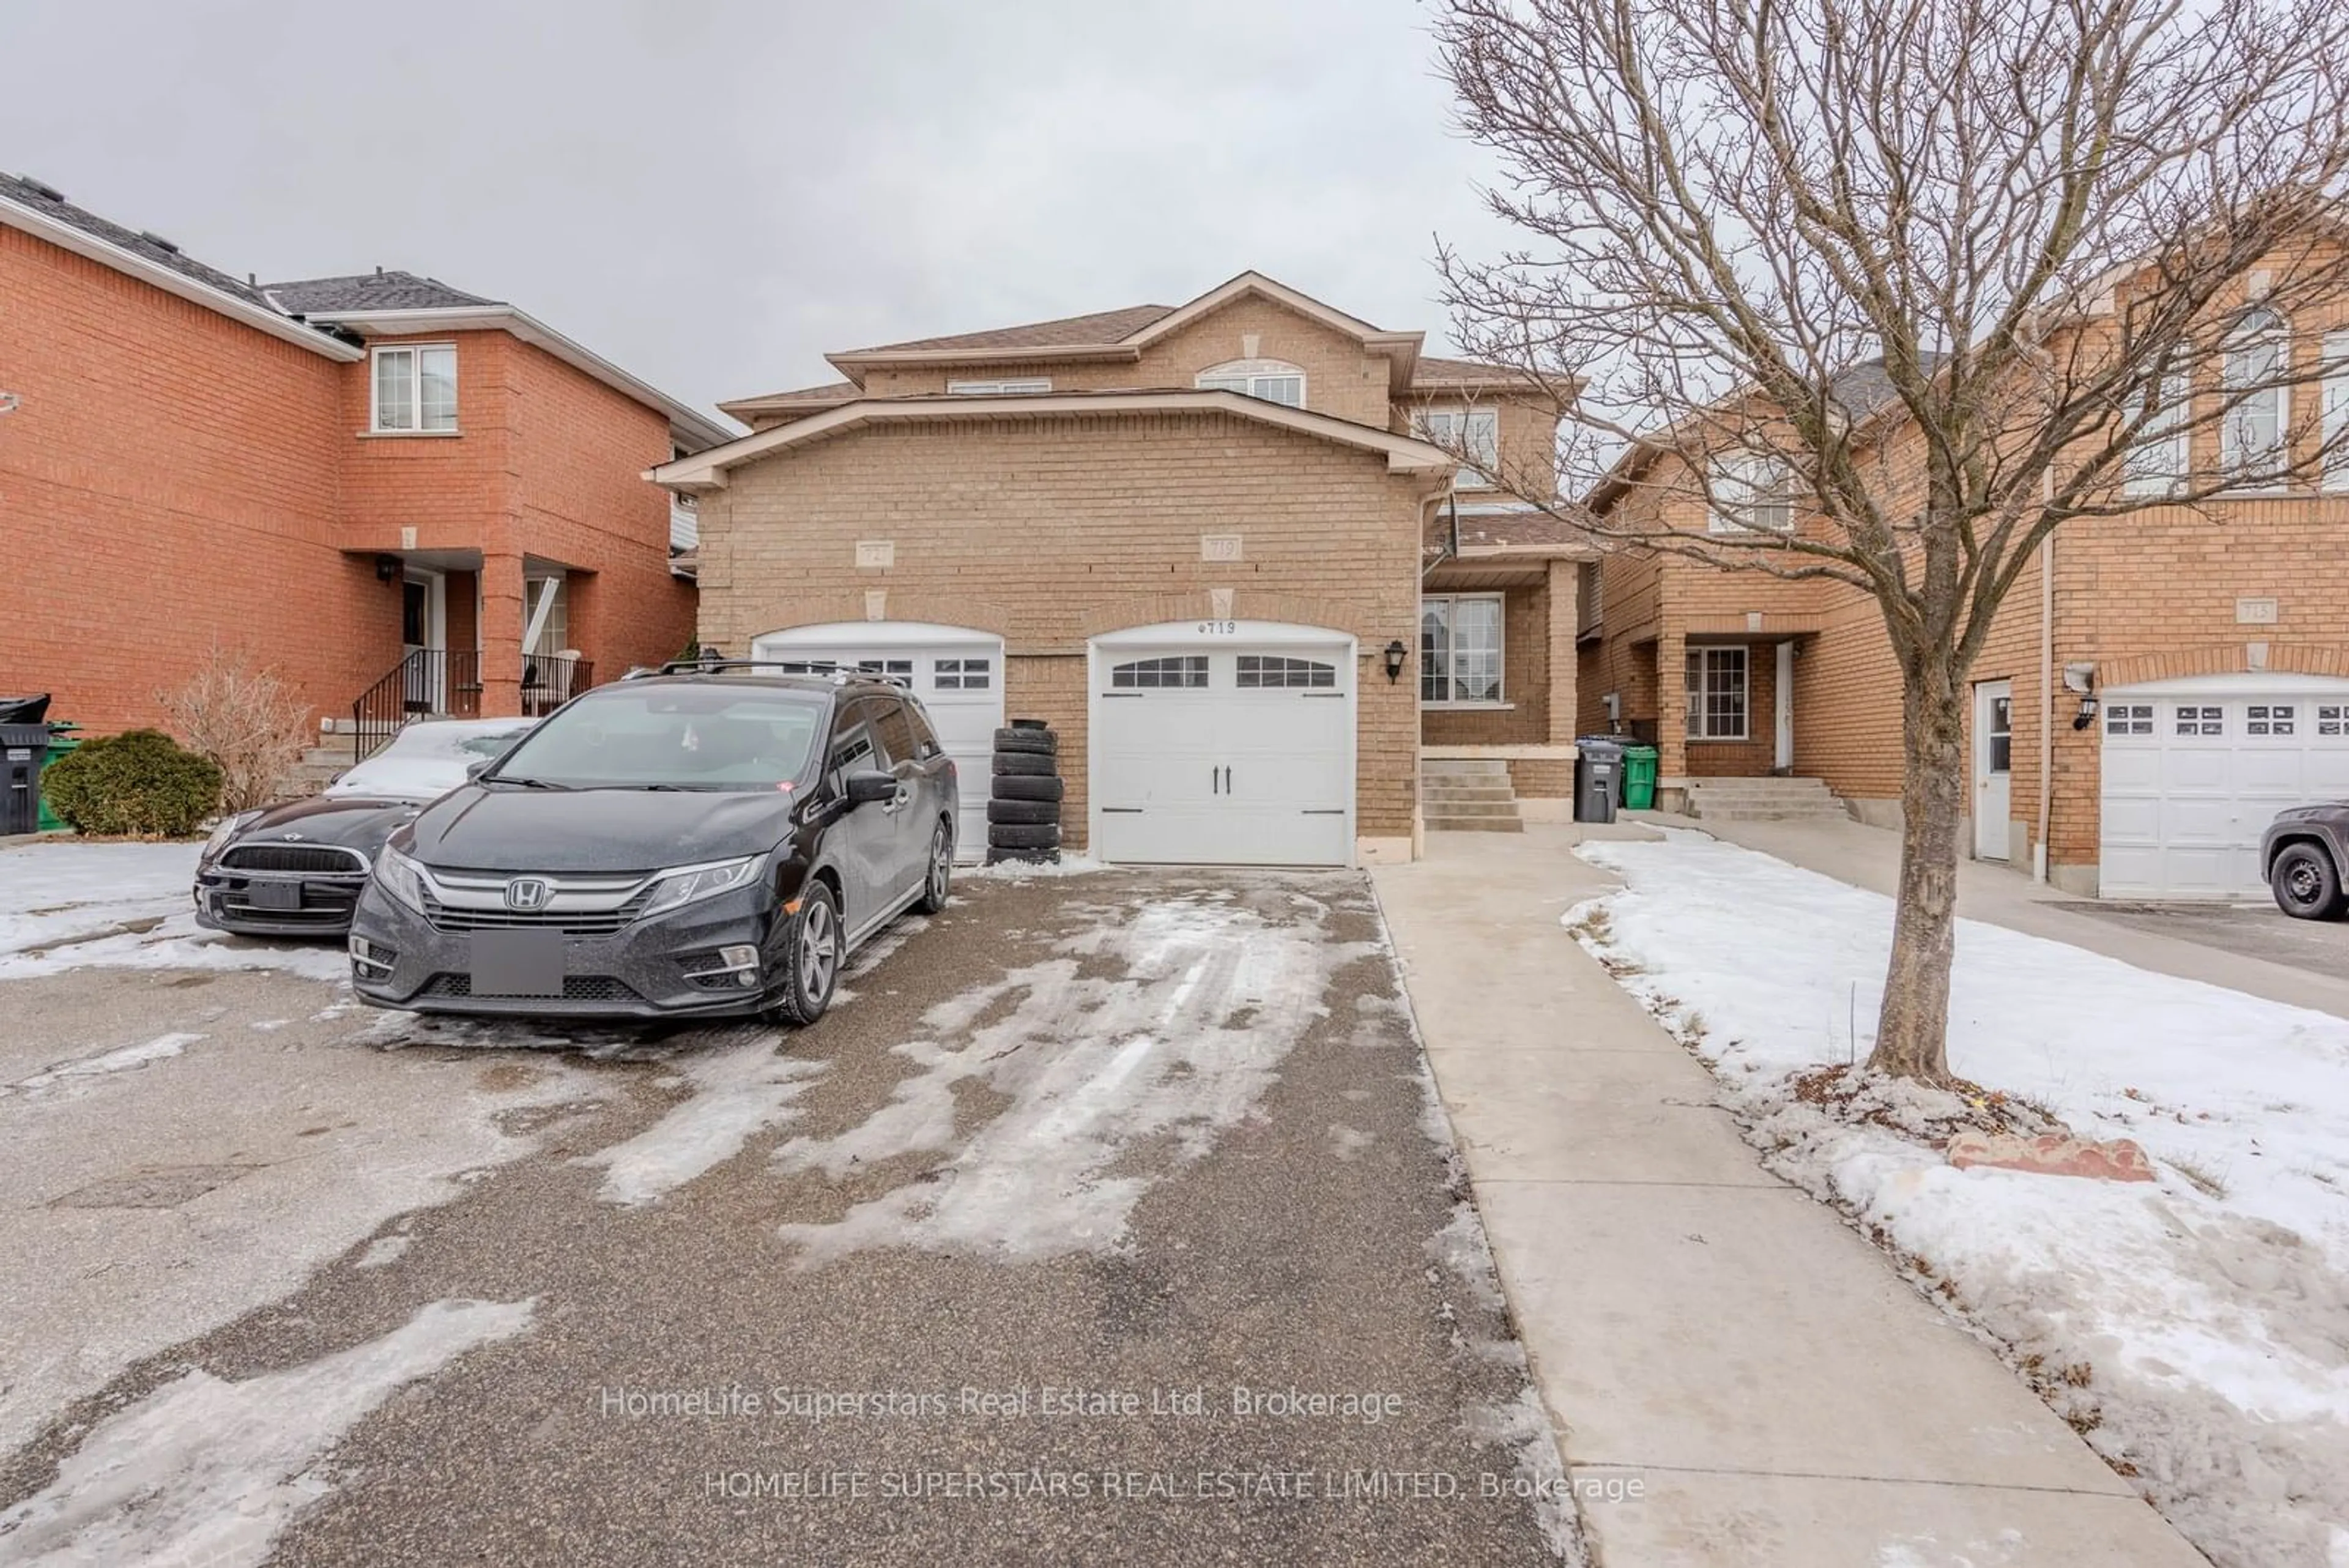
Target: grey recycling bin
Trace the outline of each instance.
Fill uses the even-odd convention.
[[[1574,819],[1578,822],[1610,823],[1615,821],[1623,759],[1623,742],[1610,736],[1586,736],[1577,740],[1578,754],[1575,772]]]
[[[50,737],[47,723],[0,723],[0,836],[31,834],[38,830],[40,809],[39,774],[45,763]]]

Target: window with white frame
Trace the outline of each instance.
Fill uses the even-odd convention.
[[[1300,367],[1283,361],[1262,359],[1229,361],[1200,371],[1195,384],[1201,389],[1228,390],[1291,407],[1305,406],[1306,376]]]
[[[457,428],[456,348],[452,345],[401,345],[374,348],[372,367],[373,430],[382,433],[412,433],[454,432]]]
[[[1753,453],[1733,453],[1714,459],[1709,481],[1713,502],[1708,517],[1708,532],[1718,534],[1754,532],[1790,533],[1794,521],[1792,472],[1778,457]]]
[[[1454,595],[1422,598],[1422,701],[1427,704],[1496,703],[1503,701],[1503,597],[1498,595]]]
[[[1030,395],[1048,393],[1053,389],[1050,378],[1027,378],[977,380],[948,380],[947,387],[947,393],[958,395]]]
[[[2329,491],[2349,490],[2349,330],[2327,335],[2323,348],[2326,365],[2331,368],[2323,382],[2322,438],[2324,454],[2323,487]]]
[[[1705,741],[1745,740],[1748,736],[1748,649],[1743,645],[1688,647],[1685,660],[1686,701],[1685,735],[1688,740]]]
[[[1414,433],[1435,445],[1464,453],[1468,462],[1456,474],[1455,483],[1464,488],[1485,488],[1493,485],[1499,468],[1497,410],[1487,409],[1423,409],[1413,414]]]
[[[2183,371],[2176,371],[2163,377],[2157,387],[2147,389],[2146,417],[2138,441],[2126,455],[2124,490],[2130,496],[2155,497],[2175,494],[2182,486],[2190,470],[2190,440],[2187,423],[2190,410],[2190,381]]]
[[[935,689],[940,691],[988,691],[992,684],[991,659],[983,658],[933,659],[933,678]]]
[[[2269,488],[2280,483],[2285,461],[2288,410],[2286,389],[2279,383],[2286,367],[2287,330],[2282,317],[2262,306],[2246,313],[2227,337],[2221,383],[2229,403],[2220,431],[2222,472],[2252,488]]]
[[[1208,658],[1203,654],[1142,659],[1112,666],[1111,685],[1115,689],[1149,690],[1175,689],[1205,689],[1208,684]]]
[[[2106,732],[2110,735],[2150,736],[2155,732],[2154,710],[2152,703],[2112,703],[2106,706]]]

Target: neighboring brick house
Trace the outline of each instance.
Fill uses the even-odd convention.
[[[702,643],[738,657],[871,664],[913,683],[962,764],[965,853],[983,844],[990,732],[1009,715],[1047,719],[1061,734],[1065,842],[1125,861],[1347,864],[1415,852],[1422,746],[1521,769],[1524,793],[1560,796],[1572,762],[1575,576],[1586,550],[1532,526],[1530,507],[1475,503],[1476,473],[1460,483],[1461,551],[1446,560],[1460,461],[1535,453],[1549,468],[1556,411],[1506,371],[1421,356],[1421,333],[1383,331],[1254,273],[1179,306],[1151,306],[832,355],[845,381],[723,404],[755,433],[657,470],[659,482],[699,500]]]
[[[2349,796],[2349,603],[2330,587],[2349,551],[2349,465],[2338,465],[2313,488],[2224,496],[2199,509],[2162,504],[2163,461],[2222,472],[2221,441],[2315,437],[2349,416],[2349,383],[2325,389],[2319,410],[2255,402],[2131,481],[2146,496],[2142,510],[2066,522],[2012,588],[1971,674],[1968,842],[1976,857],[2031,870],[2077,894],[2128,898],[2260,898],[2259,835],[2282,806]],[[1657,741],[1668,804],[1703,794],[1705,781],[1775,773],[1819,779],[1865,821],[1898,825],[1901,777],[1900,680],[1876,601],[1847,585],[1733,572],[1632,546],[1613,549],[1594,574],[1599,602],[1585,623],[1580,684],[1586,729],[1617,723]],[[1630,452],[1589,501],[1618,527],[1702,525],[1704,514],[1670,453],[1652,444]],[[2349,316],[2289,322],[2264,311],[2237,328],[2227,351],[2349,355]],[[1903,417],[1887,416],[1875,450],[1889,472],[1915,470],[1916,427]],[[1858,371],[1845,400],[1861,420],[1883,406],[1881,375]],[[2195,397],[2213,398],[2222,368],[2204,367]],[[1816,526],[1788,511],[1787,526]]]
[[[689,544],[690,513],[640,476],[647,464],[729,438],[726,427],[672,400],[513,307],[398,271],[267,286],[201,265],[167,240],[98,219],[34,180],[0,176],[0,383],[18,402],[0,422],[0,518],[12,604],[0,619],[0,691],[52,691],[56,714],[104,732],[159,722],[159,701],[218,646],[276,668],[321,719],[347,721],[368,692],[388,725],[421,711],[513,712],[541,709],[594,672],[674,656],[692,636],[693,588],[671,570],[672,543]]]

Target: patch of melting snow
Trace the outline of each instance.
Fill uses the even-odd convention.
[[[20,1568],[87,1568],[92,1564],[160,1563],[234,1568],[264,1562],[274,1539],[300,1511],[331,1491],[336,1479],[320,1462],[346,1434],[398,1387],[436,1375],[461,1355],[523,1333],[533,1317],[535,1302],[443,1301],[429,1303],[398,1330],[309,1364],[235,1382],[192,1370],[93,1428],[47,1490],[0,1513],[0,1549]]]
[[[293,1021],[286,1019],[254,1021],[250,1027],[255,1031],[265,1033],[273,1033],[288,1025]]]
[[[1880,1543],[1876,1568],[2010,1568],[2025,1561],[2026,1539],[2021,1532],[2012,1529],[2002,1532],[1995,1542],[1971,1541],[1962,1549],[1948,1547],[1930,1535],[1903,1536]]]
[[[897,1047],[917,1069],[867,1121],[833,1138],[792,1140],[776,1153],[781,1168],[833,1173],[931,1151],[951,1157],[887,1195],[856,1205],[838,1222],[783,1226],[808,1267],[865,1248],[891,1245],[1024,1260],[1113,1249],[1125,1242],[1128,1215],[1154,1178],[1141,1173],[1106,1174],[1138,1139],[1171,1133],[1181,1160],[1204,1157],[1222,1132],[1250,1116],[1289,1050],[1328,1010],[1322,1000],[1333,975],[1368,947],[1329,940],[1321,918],[1267,919],[1218,891],[1090,909],[1094,921],[1049,958],[932,1008],[922,1020],[927,1035]],[[956,1150],[956,1085],[978,1081],[1010,1102]],[[1081,974],[1081,959],[1113,960],[1115,974]]]
[[[1035,862],[1020,860],[1005,860],[990,865],[956,868],[957,880],[998,880],[1017,882],[1033,879],[1082,876],[1109,869],[1102,862],[1082,856],[1064,856],[1057,862]]]
[[[140,1044],[121,1047],[93,1057],[61,1064],[7,1086],[18,1090],[36,1090],[78,1078],[95,1077],[139,1068],[181,1054],[186,1047],[207,1038],[202,1033],[171,1033]]]
[[[797,1117],[795,1103],[825,1064],[783,1055],[781,1032],[754,1024],[725,1033],[731,1037],[697,1054],[678,1059],[688,1095],[649,1127],[624,1142],[582,1158],[579,1163],[606,1168],[599,1196],[605,1202],[631,1207],[652,1202],[733,1158],[753,1135]]]
[[[357,1269],[371,1270],[386,1267],[398,1261],[411,1245],[411,1238],[404,1234],[394,1234],[375,1239],[354,1263]]]

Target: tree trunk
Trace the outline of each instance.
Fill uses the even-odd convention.
[[[1927,652],[1904,678],[1903,836],[1899,893],[1891,952],[1869,1068],[1937,1083],[1949,1080],[1946,1044],[1949,997],[1954,950],[1956,883],[1960,826],[1966,810],[1965,698],[1958,670]]]

